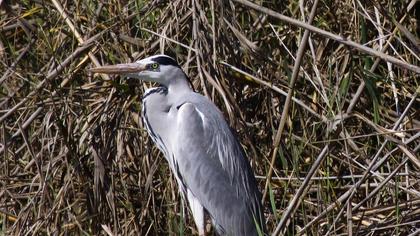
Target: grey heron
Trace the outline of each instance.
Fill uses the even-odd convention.
[[[94,68],[90,71],[97,73],[118,74],[137,79],[158,83],[159,87],[149,89],[143,94],[142,109],[142,115],[145,126],[150,136],[164,155],[176,179],[182,196],[187,198],[197,228],[200,235],[205,235],[205,213],[209,215],[218,234],[235,236],[258,235],[258,232],[264,232],[265,222],[261,202],[261,195],[257,187],[256,181],[243,149],[219,110],[209,99],[193,91],[188,78],[181,68],[173,58],[165,55],[155,55],[133,63],[112,65]]]

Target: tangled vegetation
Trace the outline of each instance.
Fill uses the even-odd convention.
[[[178,193],[176,183],[163,157],[146,133],[139,115],[142,93],[153,84],[104,75],[92,75],[87,69],[101,65],[129,62],[152,55],[164,53],[175,57],[191,80],[195,89],[215,102],[238,135],[256,175],[263,198],[268,231],[276,235],[413,235],[420,232],[420,114],[419,82],[420,74],[420,1],[366,1],[355,0],[333,1],[180,0],[120,1],[68,1],[52,0],[0,1],[0,235],[190,235],[197,234],[192,218]]]

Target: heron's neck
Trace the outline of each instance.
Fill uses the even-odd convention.
[[[170,83],[167,86],[168,92],[172,93],[171,92],[179,94],[182,93],[187,92],[191,92],[192,90],[190,87],[190,85],[187,79],[188,78],[182,77],[172,79]]]

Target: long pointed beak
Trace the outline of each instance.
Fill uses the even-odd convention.
[[[89,70],[94,73],[113,74],[126,74],[137,73],[145,70],[146,69],[146,65],[141,64],[137,63],[128,63],[124,64],[120,64],[104,66],[93,68]]]

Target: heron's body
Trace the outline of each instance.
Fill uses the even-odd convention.
[[[199,218],[204,214],[203,209],[207,210],[218,230],[227,233],[231,231],[229,235],[257,235],[253,217],[260,217],[259,195],[254,178],[239,143],[230,141],[235,140],[229,128],[217,107],[206,98],[190,90],[181,96],[177,93],[174,97],[168,88],[160,87],[148,90],[143,99],[143,116],[148,132],[165,156],[177,180],[182,194],[188,198],[195,218]],[[204,218],[201,222],[196,222],[199,228],[204,227]],[[147,109],[150,107],[159,107],[160,109]],[[179,145],[180,141],[189,145]]]
[[[143,97],[143,119],[150,136],[164,154],[177,181],[182,195],[187,198],[200,234],[204,234],[205,212],[209,214],[218,233],[222,235],[257,235],[257,223],[263,231],[264,227],[264,220],[259,193],[254,176],[242,148],[236,138],[232,133],[222,114],[210,100],[192,90],[185,75],[179,67],[164,73],[172,77],[160,82],[161,86],[147,90]],[[153,62],[158,57],[168,60],[167,56],[156,56],[146,59]],[[170,63],[174,63],[172,57]]]

